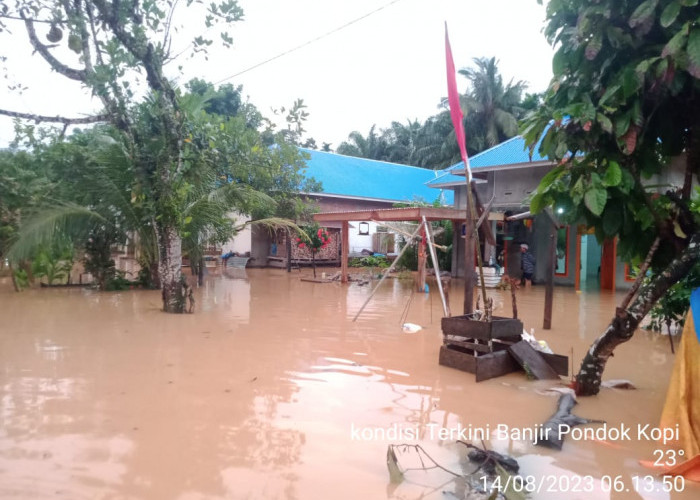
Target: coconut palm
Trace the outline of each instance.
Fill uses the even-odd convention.
[[[348,141],[341,142],[336,151],[339,154],[383,161],[388,161],[387,143],[382,134],[376,132],[376,125],[373,125],[365,138],[360,132],[356,131],[351,132],[348,137]]]
[[[517,134],[517,122],[523,111],[520,107],[523,92],[527,88],[527,84],[521,80],[515,82],[511,80],[508,84],[504,84],[502,76],[497,68],[498,61],[494,58],[474,58],[475,67],[462,69],[458,72],[470,81],[470,89],[463,97],[462,102],[467,120],[484,138],[487,147],[491,147]]]

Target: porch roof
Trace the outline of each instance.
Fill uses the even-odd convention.
[[[420,207],[408,207],[404,208],[379,209],[371,210],[317,213],[313,215],[314,221],[321,222],[365,221],[369,220],[380,221],[420,221],[424,217],[429,221],[448,220],[461,221],[465,220],[465,211],[452,208]],[[502,220],[503,214],[493,214],[501,218],[497,220]],[[491,217],[489,213],[489,220],[496,220]]]

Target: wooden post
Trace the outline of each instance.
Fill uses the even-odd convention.
[[[547,330],[551,329],[552,321],[553,297],[554,278],[556,263],[556,256],[558,227],[552,222],[550,229],[550,238],[548,256],[546,281],[545,298],[544,312],[543,329]]]
[[[290,274],[292,265],[291,260],[292,253],[291,236],[291,230],[287,229],[286,233],[285,242],[285,247],[287,255],[286,264],[286,268],[288,273]]]
[[[416,291],[420,292],[424,292],[426,283],[426,264],[427,260],[426,247],[426,239],[425,226],[421,223],[420,238],[418,246],[418,270],[416,278]]]
[[[433,238],[431,234],[431,231],[425,216],[422,217],[422,222],[426,236],[427,244],[433,264],[433,268],[435,272],[436,280],[443,307],[444,316],[449,317],[450,315],[449,308],[443,288],[437,256],[433,243]]]
[[[349,221],[342,221],[341,242],[341,283],[348,283],[348,270],[349,248]]]
[[[474,295],[473,295],[475,283],[474,260],[475,251],[474,248],[474,220],[470,211],[467,207],[467,217],[465,221],[464,254],[464,278],[465,282],[464,287],[464,315],[473,313],[474,307]]]

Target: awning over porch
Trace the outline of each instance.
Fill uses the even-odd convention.
[[[329,212],[314,214],[313,219],[318,222],[335,222],[366,221],[370,220],[377,221],[421,221],[424,216],[428,221],[447,220],[461,221],[465,219],[465,211],[451,208],[421,207],[407,207],[405,208],[397,208],[353,211],[335,212]]]

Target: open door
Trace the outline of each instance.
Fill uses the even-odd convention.
[[[616,257],[616,239],[608,239],[603,242],[601,259],[600,278],[601,290],[615,290]]]

